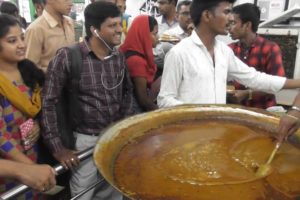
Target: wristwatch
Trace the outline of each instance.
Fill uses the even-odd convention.
[[[293,106],[289,109],[294,110],[300,112],[300,107],[297,106]]]

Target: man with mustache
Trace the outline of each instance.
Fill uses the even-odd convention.
[[[216,39],[217,34],[226,35],[229,30],[232,5],[236,0],[193,0],[191,7],[191,15],[195,28],[190,37],[184,39],[172,48],[166,56],[160,91],[157,99],[159,107],[168,107],[183,104],[226,104],[226,88],[228,80],[236,80],[250,88],[267,92],[274,93],[284,88],[300,88],[300,80],[293,80],[282,77],[270,75],[256,71],[253,67],[249,67],[236,57],[231,49],[224,43]]]
[[[133,114],[133,86],[130,77],[128,73],[124,55],[114,47],[120,44],[122,31],[121,20],[121,14],[117,6],[113,3],[101,1],[89,4],[84,11],[86,32],[86,39],[78,44],[82,57],[82,64],[78,89],[78,102],[80,109],[81,120],[74,129],[73,133],[76,139],[75,150],[79,151],[94,147],[102,130],[111,124],[128,116]],[[42,114],[42,126],[45,130],[43,134],[44,140],[55,158],[67,169],[72,169],[72,176],[70,181],[70,185],[72,196],[75,196],[102,178],[98,172],[92,157],[80,163],[74,151],[65,147],[59,134],[57,121],[52,119],[57,119],[57,114],[55,108],[56,103],[62,94],[62,91],[70,79],[70,62],[71,64],[70,51],[68,48],[62,48],[57,53],[54,59],[50,62],[43,91]],[[117,200],[122,199],[121,195],[105,182],[100,188],[94,188],[79,198],[77,198],[83,200],[97,199],[108,200],[112,199]]]

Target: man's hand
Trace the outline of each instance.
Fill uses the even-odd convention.
[[[16,163],[16,165],[20,165],[18,170],[17,171],[17,180],[26,185],[32,188],[41,192],[44,192],[50,189],[56,185],[55,172],[53,168],[48,165],[41,165],[33,164],[33,165],[21,163]]]
[[[295,133],[300,126],[300,122],[299,118],[300,116],[300,112],[298,111],[291,110],[286,114],[281,117],[278,130],[278,140],[281,142],[287,139],[287,137]]]
[[[187,27],[188,32],[187,30],[189,36],[190,34],[191,36],[193,29],[194,31],[195,27],[193,23],[190,23]]]
[[[57,161],[58,161],[63,165],[65,169],[70,169],[79,165],[79,161],[80,162],[77,156],[74,151],[67,149],[63,149],[63,150],[54,154],[53,155]]]
[[[228,93],[228,99],[230,103],[241,104],[242,101],[246,99],[248,99],[249,95],[249,91],[247,90],[233,90],[235,91],[230,91],[232,92]]]

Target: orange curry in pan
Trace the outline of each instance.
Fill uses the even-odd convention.
[[[277,200],[294,199],[300,196],[300,150],[287,143],[282,145],[272,163],[273,171],[269,176],[259,178],[255,176],[255,169],[266,162],[275,145],[275,141],[262,130],[242,124],[233,123],[228,120],[190,120],[167,125],[151,130],[147,134],[133,139],[124,146],[115,160],[114,169],[114,181],[119,189],[133,199],[152,200],[215,200],[219,199],[230,200]]]

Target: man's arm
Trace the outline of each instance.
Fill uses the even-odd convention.
[[[50,62],[46,76],[45,84],[43,88],[42,99],[42,126],[43,130],[42,132],[44,141],[48,147],[55,158],[67,169],[77,165],[79,161],[77,157],[72,150],[65,148],[60,137],[57,121],[56,106],[62,90],[66,83],[67,83],[68,69],[70,65],[69,55],[69,51],[65,48],[60,50],[59,50],[57,54],[51,62]]]
[[[292,110],[291,108],[286,114],[281,117],[278,130],[279,135],[278,137],[279,141],[283,141],[285,139],[290,135],[294,134],[300,126],[300,110],[297,108],[300,108],[300,91],[293,102]]]
[[[300,79],[287,79],[284,84],[282,89],[295,89],[300,88]]]
[[[27,46],[26,54],[25,57],[32,61],[40,68],[43,66],[38,66],[41,64],[40,61],[43,49],[43,34],[41,29],[38,29],[35,27],[32,28],[29,26],[25,33],[25,42]]]
[[[278,76],[285,77],[285,71],[283,66],[282,57],[281,51],[279,46],[276,43],[272,42],[268,42],[265,47],[269,49],[271,49],[265,54],[261,54],[262,57],[263,55],[265,60],[265,64],[263,67],[263,71],[267,74]],[[267,98],[267,96],[271,96],[272,98],[272,95],[268,93],[259,91],[253,91],[250,89],[248,90],[236,90],[233,95],[232,98],[235,102],[239,103],[244,100],[249,98],[249,94],[251,91],[251,98],[259,98],[263,97]],[[234,48],[234,44],[236,43],[233,43],[229,45],[233,50]],[[231,97],[230,94],[229,97]]]
[[[275,76],[260,72],[255,69],[256,68],[250,67],[244,63],[232,53],[228,56],[229,66],[229,72],[230,78],[232,78],[244,85],[252,89],[269,93],[275,93],[281,90],[284,86],[287,79],[283,77]],[[300,86],[300,81],[298,86],[299,88]],[[293,85],[296,86],[297,84]]]
[[[36,190],[43,192],[52,188],[56,183],[55,176],[55,172],[53,168],[52,168],[48,165],[26,164],[8,160],[0,159],[0,177],[12,178],[16,179],[22,183]]]
[[[161,82],[161,86],[160,91],[157,98],[158,105],[160,108],[163,107],[168,107],[182,104],[184,103],[176,99],[178,96],[178,91],[182,80],[183,74],[183,64],[180,59],[180,55],[177,55],[176,52],[175,52],[171,50],[167,56],[166,56],[164,68]]]

